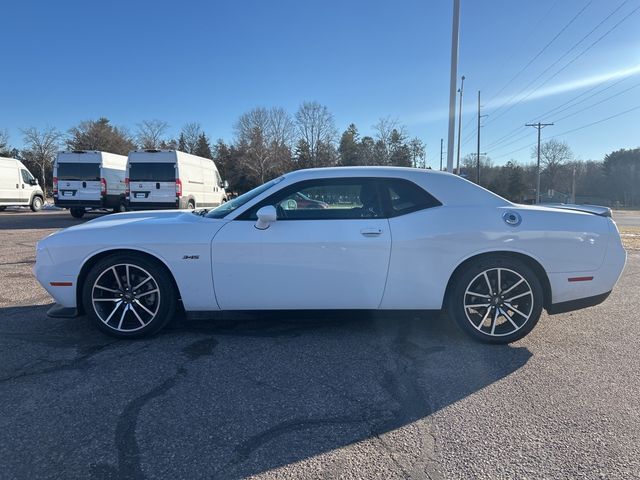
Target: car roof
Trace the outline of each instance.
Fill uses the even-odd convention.
[[[466,205],[490,205],[501,206],[512,205],[510,202],[488,190],[459,176],[446,172],[425,169],[406,167],[378,166],[347,166],[343,167],[328,167],[297,170],[284,175],[287,184],[304,180],[327,178],[354,177],[399,178],[409,180],[419,185],[444,204],[461,206]]]

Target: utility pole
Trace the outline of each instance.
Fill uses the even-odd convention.
[[[480,131],[481,127],[480,123],[482,117],[486,117],[488,115],[481,115],[481,107],[480,98],[482,92],[478,91],[478,103],[477,126],[477,174],[476,176],[477,184],[480,185],[480,154],[481,156],[480,149]]]
[[[448,136],[447,159],[447,172],[453,172],[453,145],[455,138],[455,102],[457,74],[458,52],[459,29],[460,7],[460,0],[454,0],[452,23],[452,35],[451,58],[450,85],[449,110]]]
[[[456,171],[457,175],[460,175],[460,157],[461,135],[461,122],[462,112],[463,92],[465,76],[463,75],[461,78],[461,86],[458,91],[460,95],[459,98],[458,134],[457,147],[457,166]]]
[[[525,126],[529,126],[533,127],[537,129],[537,175],[536,198],[536,204],[540,204],[540,157],[541,135],[541,129],[547,126],[552,126],[554,123],[543,123],[539,122],[534,124],[525,124]]]
[[[443,165],[443,138],[441,138],[440,147],[441,145],[440,152],[440,171],[442,171]]]

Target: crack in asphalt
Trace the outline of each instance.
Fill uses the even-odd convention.
[[[410,330],[406,324],[401,324],[396,336],[391,344],[390,349],[392,353],[390,357],[392,365],[384,374],[381,384],[382,388],[393,398],[398,405],[392,418],[377,427],[373,433],[388,451],[394,462],[398,464],[393,452],[388,448],[382,437],[383,434],[401,426],[408,425],[418,419],[425,418],[435,411],[428,397],[421,388],[416,379],[418,377],[417,366],[418,359],[422,359],[426,356],[445,350],[445,347],[439,346],[425,348],[418,345],[409,339]],[[435,448],[435,436],[430,432],[434,441],[432,451],[426,453],[428,459],[425,472],[431,479],[440,479],[441,477],[437,472],[438,463]],[[407,478],[413,478],[402,466],[401,469]]]
[[[0,383],[5,383],[28,377],[71,370],[83,370],[90,367],[89,360],[96,355],[105,350],[110,346],[117,342],[117,340],[105,344],[86,346],[79,349],[81,354],[69,361],[61,362],[55,362],[52,366],[38,370],[30,371],[26,369],[13,375],[0,378]]]
[[[139,417],[142,410],[152,400],[168,393],[178,382],[180,378],[186,376],[188,372],[186,365],[204,356],[212,355],[213,351],[218,344],[217,340],[212,336],[189,343],[182,350],[182,354],[188,359],[177,368],[175,373],[153,388],[130,401],[125,407],[118,418],[114,440],[117,452],[118,467],[104,463],[93,465],[90,470],[90,479],[120,479],[143,480],[147,478],[142,469],[140,447],[136,437],[136,433]]]

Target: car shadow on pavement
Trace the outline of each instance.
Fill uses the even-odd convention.
[[[427,317],[413,313],[379,312],[333,312],[241,315],[216,321],[177,320],[155,338],[123,342],[100,334],[84,319],[48,319],[45,315],[48,306],[0,308],[0,348],[6,355],[0,369],[1,396],[10,397],[12,386],[30,391],[29,406],[9,411],[2,442],[19,433],[25,444],[16,446],[12,462],[1,466],[11,477],[55,471],[64,477],[107,478],[243,478],[306,460],[360,442],[382,442],[386,434],[409,428],[427,453],[436,449],[427,423],[420,421],[511,374],[526,364],[532,354],[525,347],[484,345],[465,338],[446,316]],[[62,458],[82,449],[84,457],[64,465],[31,465],[29,459],[43,458],[41,448],[50,457]],[[45,408],[49,415],[30,414],[40,408]],[[24,417],[35,423],[31,429],[24,426]],[[89,435],[93,439],[90,445],[82,442]]]

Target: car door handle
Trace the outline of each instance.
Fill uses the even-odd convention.
[[[368,237],[373,237],[380,236],[382,233],[382,229],[378,228],[364,228],[366,229],[361,229],[360,232],[363,236]]]

